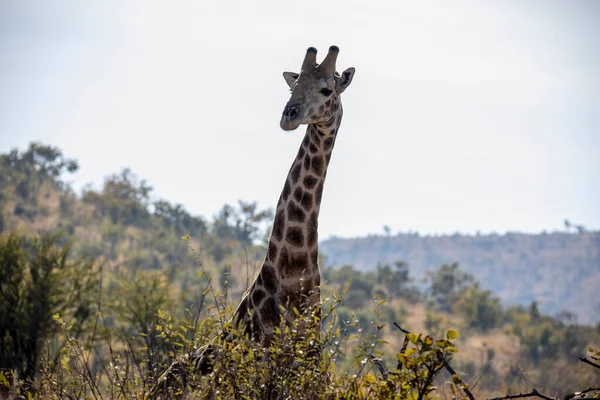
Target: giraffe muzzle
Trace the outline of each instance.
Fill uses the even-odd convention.
[[[283,116],[288,118],[289,120],[293,120],[299,114],[298,110],[296,106],[287,106],[284,108],[283,115]]]
[[[297,105],[287,105],[284,109],[281,120],[280,125],[282,129],[287,130],[291,130],[296,129],[300,124],[296,121],[298,116],[300,115]]]

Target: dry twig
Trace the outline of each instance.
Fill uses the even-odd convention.
[[[528,393],[523,393],[512,395],[507,395],[503,397],[499,397],[487,400],[497,400],[514,399],[521,398],[534,397],[538,397],[547,400],[558,400],[557,398],[551,397],[543,394],[539,392],[535,389]]]

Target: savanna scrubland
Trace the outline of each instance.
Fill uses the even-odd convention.
[[[328,256],[322,258],[323,333],[311,340],[320,341],[323,351],[317,364],[306,362],[306,344],[292,340],[295,330],[281,328],[271,349],[263,349],[242,337],[236,345],[217,343],[222,350],[212,374],[189,381],[187,391],[170,395],[191,398],[461,398],[489,398],[533,390],[558,398],[590,388],[586,395],[598,397],[599,373],[600,317],[597,313],[598,269],[593,267],[600,247],[600,232],[536,235],[447,236],[442,238],[420,238],[415,234],[349,240],[333,239],[321,246]],[[0,155],[0,391],[3,397],[56,399],[77,398],[143,398],[167,366],[176,359],[217,338],[262,261],[272,212],[248,201],[225,206],[210,219],[192,215],[183,206],[153,197],[152,185],[126,169],[107,176],[101,188],[88,187],[76,194],[68,183],[70,173],[77,171],[78,161],[66,158],[58,148],[33,142],[28,149]],[[576,268],[567,271],[555,256],[558,245],[575,249]],[[560,279],[581,282],[581,290],[567,291],[553,283]],[[509,304],[501,300],[508,290],[524,294]],[[501,241],[510,241],[513,250],[504,253],[498,250]],[[495,272],[491,277],[477,273],[476,264]],[[453,251],[440,256],[443,240]],[[544,302],[551,293],[553,301],[550,310]],[[492,280],[502,293],[489,291]],[[394,257],[401,249],[409,257]],[[541,259],[554,260],[542,267]],[[421,265],[434,265],[425,271]]]

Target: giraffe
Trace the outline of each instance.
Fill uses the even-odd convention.
[[[296,311],[303,316],[316,316],[314,328],[318,328],[320,317],[320,275],[318,261],[318,217],[327,170],[343,114],[340,95],[351,83],[356,69],[348,68],[341,75],[336,73],[335,64],[339,50],[337,46],[331,46],[321,65],[316,62],[317,49],[311,47],[307,49],[300,73],[284,72],[283,76],[291,91],[291,97],[283,111],[279,127],[287,131],[294,130],[302,124],[308,125],[300,147],[287,176],[277,206],[271,235],[268,244],[265,260],[253,283],[244,295],[234,314],[232,321],[238,329],[266,347],[270,342],[274,328],[282,319],[289,323],[297,319]],[[211,355],[215,349],[210,344],[174,363],[165,371],[149,394],[148,398],[157,398],[169,387],[173,388],[187,381],[186,364],[194,364],[193,369],[203,374],[212,371]],[[221,337],[227,340],[234,340],[225,329]]]
[[[339,50],[337,46],[331,46],[327,55],[319,65],[316,61],[317,50],[312,47],[307,49],[300,73],[284,72],[283,76],[291,90],[291,97],[283,111],[279,127],[287,131],[294,130],[302,124],[307,124],[306,133],[288,174],[275,211],[275,217],[264,263],[254,282],[243,297],[234,314],[234,323],[255,340],[268,345],[274,328],[281,320],[291,322],[297,317],[296,312],[305,316],[320,316],[320,274],[318,262],[318,220],[324,184],[330,159],[342,118],[341,93],[351,84],[355,70],[350,67],[339,76],[334,69]]]

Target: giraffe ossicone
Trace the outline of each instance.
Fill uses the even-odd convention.
[[[273,227],[264,263],[255,280],[243,297],[234,314],[234,323],[255,340],[268,344],[273,328],[282,319],[291,323],[297,316],[296,312],[302,315],[320,315],[320,274],[318,262],[318,217],[327,170],[343,114],[340,95],[351,84],[355,69],[350,67],[340,74],[336,73],[336,62],[339,51],[338,46],[331,46],[326,56],[321,63],[317,64],[317,50],[311,46],[307,50],[299,73],[284,72],[283,76],[291,90],[291,97],[283,111],[279,126],[284,130],[293,130],[302,125],[308,125],[300,147],[290,169],[277,205]]]

